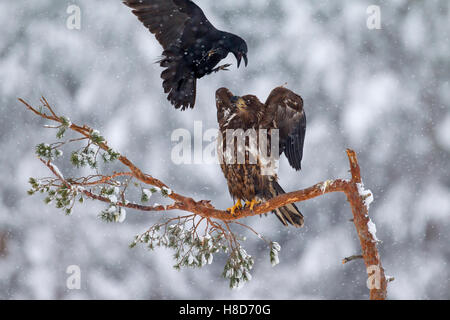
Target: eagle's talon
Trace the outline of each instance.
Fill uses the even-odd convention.
[[[236,210],[240,210],[244,208],[243,207],[240,199],[238,199],[238,200],[234,206],[230,208],[227,209],[227,211],[231,213],[234,216],[236,216]]]
[[[256,198],[254,199],[250,202],[251,201],[246,201],[245,206],[247,208],[249,207],[251,211],[253,211],[255,206],[262,203],[259,199],[258,201]]]

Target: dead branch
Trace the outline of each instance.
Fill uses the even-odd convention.
[[[147,206],[130,203],[124,201],[114,204],[120,207],[129,208],[144,211],[163,211],[180,210],[189,212],[202,218],[195,227],[196,230],[202,220],[206,219],[207,223],[217,229],[221,228],[212,219],[222,220],[229,231],[229,223],[245,218],[271,212],[275,209],[292,203],[306,201],[329,193],[344,192],[351,207],[353,215],[352,221],[358,234],[362,251],[361,256],[355,256],[343,260],[347,262],[361,257],[364,261],[370,277],[369,269],[375,271],[377,278],[376,285],[370,288],[370,299],[381,300],[386,299],[388,282],[385,276],[377,246],[378,241],[370,228],[371,221],[368,215],[368,206],[366,202],[368,197],[372,197],[371,193],[364,193],[359,165],[356,154],[353,150],[347,149],[347,155],[349,160],[351,176],[350,180],[339,179],[322,182],[305,189],[284,194],[256,206],[252,211],[248,208],[238,211],[233,215],[226,211],[217,209],[211,205],[211,202],[206,200],[198,201],[171,191],[167,196],[175,202],[171,205],[161,206]],[[59,181],[68,188],[93,186],[106,183],[119,176],[130,176],[147,185],[170,190],[168,186],[161,181],[143,172],[125,156],[121,155],[117,159],[130,171],[117,173],[110,176],[98,176],[96,181],[85,180],[75,182],[64,178],[50,161],[41,160]],[[55,122],[61,126],[64,120],[55,113],[45,98],[41,98],[41,102],[50,113],[36,109],[23,100],[19,99],[29,110],[40,117]],[[81,126],[71,123],[68,128],[83,136],[79,139],[90,139],[94,130],[86,125]],[[83,188],[78,190],[89,198],[107,203],[111,203],[110,199],[96,194]],[[96,143],[98,147],[106,151],[111,150],[106,142]]]
[[[352,255],[354,256],[347,257],[342,260],[342,264],[345,264],[352,261],[360,259],[363,259],[363,256],[361,255]]]

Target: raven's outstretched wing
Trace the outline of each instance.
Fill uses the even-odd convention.
[[[268,128],[274,126],[279,129],[280,145],[280,154],[284,152],[291,166],[297,170],[301,170],[301,162],[303,155],[303,151],[306,129],[306,116],[303,107],[303,99],[292,91],[283,87],[278,87],[273,90],[266,101],[266,107],[263,118],[261,122],[262,127]]]
[[[165,50],[173,46],[186,47],[192,43],[182,43],[182,41],[187,42],[195,41],[195,38],[209,32],[213,27],[207,19],[202,10],[196,4],[189,0],[126,0],[122,2],[133,9],[132,11],[138,18],[156,37]],[[189,33],[195,32],[195,37],[191,36],[183,37],[186,30]]]

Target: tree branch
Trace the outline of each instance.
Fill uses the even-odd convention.
[[[231,244],[236,240],[229,227],[229,223],[248,217],[264,214],[292,203],[306,201],[329,193],[342,192],[346,195],[351,207],[353,216],[352,220],[357,231],[362,251],[362,256],[368,271],[370,280],[374,271],[377,280],[370,288],[370,299],[385,299],[387,295],[387,282],[377,247],[378,242],[372,226],[374,226],[368,215],[368,207],[374,196],[368,191],[364,190],[361,177],[361,173],[356,154],[353,150],[348,149],[347,154],[349,161],[351,176],[351,180],[338,179],[325,181],[305,189],[284,194],[276,197],[256,206],[251,210],[247,208],[238,211],[233,215],[226,211],[217,209],[211,205],[211,201],[196,201],[190,197],[184,196],[174,192],[163,182],[143,172],[125,156],[118,154],[117,158],[130,172],[115,173],[110,176],[100,176],[97,181],[84,180],[75,182],[64,178],[57,168],[52,164],[51,160],[41,160],[49,169],[60,183],[69,189],[75,188],[89,198],[107,203],[112,203],[109,198],[95,193],[84,188],[99,185],[113,181],[113,178],[127,176],[132,177],[144,184],[168,190],[167,197],[175,202],[171,205],[165,205],[146,206],[123,201],[114,203],[115,206],[134,209],[142,211],[161,211],[180,210],[192,213],[202,218],[195,227],[195,231],[202,220],[206,219],[207,223],[217,229],[222,228],[214,223],[211,219],[221,220],[229,231]],[[57,115],[44,97],[40,101],[51,114],[46,114],[44,110],[38,110],[23,100],[19,99],[29,110],[40,117],[57,123],[56,129],[65,126],[81,135],[83,139],[89,139],[102,150],[108,152],[112,150],[104,139],[94,138],[95,130],[87,126],[78,126]],[[226,230],[222,229],[224,235]]]

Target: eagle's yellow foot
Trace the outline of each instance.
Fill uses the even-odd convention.
[[[229,211],[234,217],[235,215],[236,210],[239,210],[243,208],[240,198],[233,207],[227,209],[227,211]]]
[[[255,205],[261,204],[261,201],[256,199],[257,198],[253,199],[250,203],[250,201],[246,201],[245,207],[250,207],[250,210],[253,211]]]

